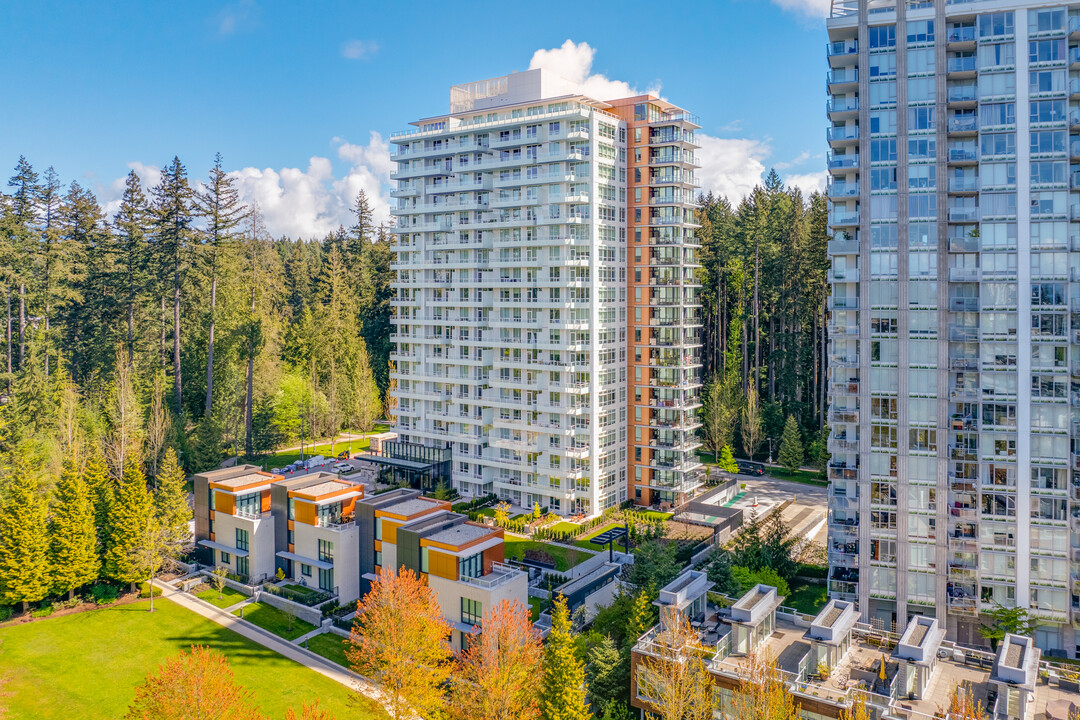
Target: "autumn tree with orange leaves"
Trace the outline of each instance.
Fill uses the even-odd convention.
[[[255,703],[253,693],[237,684],[225,655],[208,647],[192,645],[189,651],[179,653],[169,658],[136,689],[135,701],[129,708],[124,720],[268,720]],[[317,701],[303,708],[299,717],[290,707],[287,711],[285,720],[335,720],[329,712],[321,709]]]
[[[460,720],[534,720],[540,716],[539,696],[541,691],[543,655],[540,636],[532,626],[529,609],[516,601],[503,600],[484,614],[479,635],[471,636],[467,647],[458,658],[452,688],[451,716]]]
[[[800,708],[789,691],[776,662],[776,658],[767,650],[759,650],[749,654],[740,672],[741,682],[732,697],[732,716],[745,720],[797,720],[801,717]]]
[[[642,661],[642,670],[638,675],[638,691],[651,713],[663,720],[712,720],[714,707],[712,681],[703,658],[705,649],[699,646],[697,635],[683,614],[669,611],[662,619],[664,629],[653,638],[648,654]]]
[[[955,720],[985,720],[986,716],[982,703],[976,700],[970,683],[965,682],[955,687],[951,696],[947,712],[949,717]]]
[[[452,667],[448,638],[451,631],[432,590],[410,569],[402,568],[397,573],[384,571],[360,604],[350,636],[346,655],[354,671],[373,680],[381,688],[383,705],[394,720],[431,715],[444,704],[443,683],[449,678]]]

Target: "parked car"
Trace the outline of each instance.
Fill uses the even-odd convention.
[[[334,464],[332,468],[334,471],[339,473],[351,471],[352,469],[351,464],[344,462],[339,462]]]
[[[765,473],[764,465],[758,462],[744,461],[738,461],[738,474],[756,476],[763,476]]]

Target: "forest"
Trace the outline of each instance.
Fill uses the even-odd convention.
[[[825,453],[826,367],[827,225],[826,197],[818,192],[805,198],[799,188],[785,187],[774,170],[736,206],[710,193],[701,198],[698,212],[704,325],[702,413],[703,447],[718,457],[725,445],[744,458],[776,458],[785,430],[792,418],[811,461],[821,463]]]
[[[144,187],[135,171],[129,173],[118,209],[110,219],[93,193],[76,182],[65,184],[51,167],[40,173],[21,157],[0,198],[0,277],[3,283],[4,338],[0,338],[2,406],[0,410],[0,452],[30,444],[48,468],[59,471],[60,399],[67,392],[88,445],[103,448],[124,422],[149,440],[144,470],[152,475],[165,448],[175,447],[187,472],[216,466],[226,455],[258,457],[289,441],[329,436],[343,429],[370,429],[381,413],[389,384],[391,249],[387,229],[373,224],[371,204],[361,191],[354,203],[355,223],[320,239],[271,238],[262,225],[259,208],[243,204],[218,155],[205,183],[193,181],[179,158],[171,160],[154,187]]]

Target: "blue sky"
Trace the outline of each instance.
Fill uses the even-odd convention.
[[[641,91],[658,85],[663,96],[694,111],[702,119],[701,181],[737,200],[765,168],[776,164],[793,181],[807,188],[823,180],[824,14],[828,0],[714,0],[696,3],[588,2],[261,2],[8,2],[0,3],[0,67],[6,108],[0,114],[0,171],[8,174],[22,153],[40,170],[52,164],[66,182],[74,179],[95,190],[104,204],[114,203],[130,167],[154,183],[157,169],[178,154],[195,177],[204,177],[217,150],[237,176],[245,198],[258,200],[274,233],[318,234],[346,219],[348,200],[361,187],[384,200],[389,165],[384,138],[414,119],[446,111],[450,85],[528,69],[532,60],[594,84],[609,78]]]

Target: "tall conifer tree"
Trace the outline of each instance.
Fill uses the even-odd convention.
[[[97,579],[100,567],[97,544],[98,540],[94,523],[94,508],[89,488],[73,465],[72,460],[65,460],[56,489],[54,506],[49,527],[50,543],[51,578],[53,590],[58,593],[68,593],[69,598],[73,596],[74,590]]]
[[[552,627],[544,645],[544,661],[541,704],[541,712],[544,720],[589,720],[591,715],[586,706],[586,691],[584,666],[576,651],[566,599],[561,593],[556,597],[552,613]]]
[[[21,448],[16,451],[7,486],[7,492],[0,510],[0,570],[0,597],[5,604],[22,603],[24,611],[30,603],[40,601],[47,595],[50,588],[46,499],[41,490],[37,471]]]
[[[109,513],[108,526],[109,531],[104,571],[106,576],[118,581],[133,584],[142,579],[141,569],[133,558],[145,539],[146,529],[151,526],[153,515],[153,506],[144,475],[137,462],[128,462],[125,466],[119,488]]]

